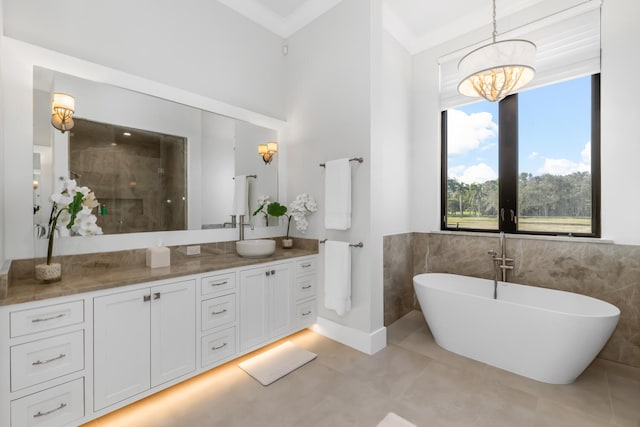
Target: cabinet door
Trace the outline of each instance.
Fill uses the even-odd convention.
[[[195,367],[195,336],[196,332],[195,317],[195,280],[187,281],[152,287],[151,292],[151,386],[154,387],[193,371]]]
[[[292,331],[292,318],[293,314],[292,291],[292,271],[291,264],[274,265],[270,270],[269,283],[269,338],[272,339],[286,335]]]
[[[240,339],[242,351],[252,348],[267,341],[269,337],[269,321],[267,308],[268,298],[268,278],[267,273],[271,271],[264,267],[246,270],[240,272]]]
[[[99,410],[150,388],[150,313],[149,288],[94,298],[94,409]]]

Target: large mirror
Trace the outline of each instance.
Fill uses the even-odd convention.
[[[279,140],[277,131],[182,104],[107,84],[99,83],[41,67],[34,67],[33,119],[34,130],[34,223],[36,230],[46,226],[51,209],[50,195],[60,188],[62,180],[71,178],[93,190],[101,204],[97,209],[98,223],[106,234],[220,228],[233,227],[234,177],[247,176],[249,215],[259,207],[258,201],[266,196],[273,200],[278,200],[278,154],[267,165],[258,154],[258,145]],[[54,93],[67,93],[75,98],[74,127],[63,134],[51,125],[51,104]],[[275,226],[278,222],[262,214],[250,217],[255,227]]]

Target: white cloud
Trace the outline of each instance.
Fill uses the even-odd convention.
[[[544,164],[542,168],[538,170],[539,175],[547,173],[553,175],[560,175],[562,176],[571,174],[577,172],[589,172],[591,165],[591,143],[590,141],[586,143],[584,148],[581,152],[581,162],[576,162],[566,159],[562,159],[544,158]]]
[[[532,160],[537,158],[539,157],[539,153],[534,151],[534,152],[531,153],[528,157],[528,159]]]
[[[464,166],[458,166],[449,168],[449,178],[453,178],[459,181],[467,184],[478,183],[483,183],[487,181],[494,180],[498,177],[497,173],[490,166],[485,163],[479,163],[481,164],[473,165],[468,167]]]
[[[447,117],[448,139],[448,154],[455,155],[465,154],[481,147],[484,141],[497,135],[498,127],[494,121],[491,113],[485,112],[473,113],[469,115],[462,111],[454,109],[449,109]]]

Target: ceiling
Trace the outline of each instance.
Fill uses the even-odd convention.
[[[385,29],[389,32],[413,54],[437,45],[464,33],[491,23],[492,9],[491,0],[383,0],[383,22]],[[342,0],[219,0],[219,1],[285,39],[314,20],[318,17],[338,4]],[[542,2],[544,0],[497,0],[498,18],[504,17]]]

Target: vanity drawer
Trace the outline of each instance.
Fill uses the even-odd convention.
[[[236,289],[236,277],[235,272],[225,274],[212,276],[203,277],[201,283],[201,295],[206,295],[219,293],[227,291],[232,291],[233,293]]]
[[[24,426],[55,427],[69,424],[73,421],[84,417],[84,381],[82,377],[73,381],[36,393],[29,395],[11,402],[11,426]]]
[[[296,278],[295,283],[295,297],[296,301],[304,299],[315,296],[316,292],[316,274],[312,275],[302,276]]]
[[[11,390],[15,391],[65,375],[84,369],[84,331],[80,330],[75,332],[18,345],[11,347],[10,355],[11,359]]]
[[[202,337],[201,342],[201,358],[203,367],[228,358],[236,354],[236,327],[232,327],[222,331]]]
[[[301,303],[296,304],[295,322],[296,330],[304,329],[314,324],[316,320],[316,299],[314,299]]]
[[[215,328],[236,321],[236,294],[231,294],[202,301],[201,304],[201,330],[203,331]]]
[[[296,274],[304,274],[310,272],[314,272],[316,269],[316,262],[317,262],[316,258],[311,258],[302,260],[296,262]]]
[[[12,312],[10,314],[10,334],[12,338],[21,336],[33,333],[46,331],[62,327],[84,322],[84,302],[81,300],[62,304],[51,305],[37,308]]]

